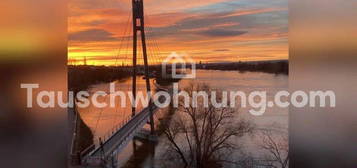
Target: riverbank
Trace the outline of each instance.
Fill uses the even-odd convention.
[[[264,61],[244,62],[237,62],[221,63],[217,63],[197,64],[196,67],[197,69],[212,70],[232,71],[249,72],[262,72],[276,74],[283,74],[288,75],[289,73],[289,61],[287,60],[278,60],[276,61]]]
[[[73,113],[74,117],[73,120],[73,134],[71,148],[71,159],[72,165],[80,165],[82,153],[91,146],[95,145],[94,144],[93,138],[93,134],[90,129],[84,122],[81,117],[76,108],[70,108],[68,113]]]
[[[79,92],[77,91],[87,90],[90,85],[92,85],[100,83],[108,83],[117,80],[119,80],[127,78],[131,76],[131,74],[129,70],[124,68],[108,67],[104,66],[68,66],[68,87],[70,91]]]

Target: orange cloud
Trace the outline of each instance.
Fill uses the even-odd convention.
[[[239,9],[232,13],[224,16],[225,17],[239,16],[248,15],[264,13],[271,12],[282,11],[286,11],[289,9],[285,8],[266,8],[262,9],[253,9],[243,10],[239,10]]]

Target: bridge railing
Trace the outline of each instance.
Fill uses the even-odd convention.
[[[123,126],[121,128],[127,127],[128,128],[129,124],[130,125],[134,126],[129,128],[131,130],[132,130],[136,129],[142,122],[148,120],[148,118],[147,117],[143,117],[143,115],[145,116],[149,114],[142,112],[140,112],[132,118],[130,117],[126,120],[125,121],[127,122],[123,122]],[[134,135],[133,132],[134,131],[129,131],[124,135],[121,137],[125,137],[119,141],[118,142],[119,146],[120,146],[131,137]],[[108,141],[109,143],[110,139],[114,137],[117,132],[116,132],[110,136],[106,136],[105,138],[106,139],[102,141],[104,146]],[[94,152],[99,150],[100,148],[100,146],[97,146],[95,150],[90,153],[90,155],[93,155]],[[154,110],[157,109],[152,106],[148,107],[151,108]],[[144,110],[148,110],[146,107]],[[136,121],[135,123],[132,122]],[[132,123],[130,124],[131,121]],[[154,105],[153,103],[152,105]],[[120,131],[120,128],[119,129]]]
[[[110,138],[113,134],[119,130],[131,120],[133,118],[130,116],[128,116],[124,118],[125,119],[115,125],[109,130],[105,133],[103,137],[100,137],[103,142],[104,142]],[[171,89],[169,89],[162,87],[154,82],[154,86],[159,90],[164,91],[171,92]],[[99,139],[97,139],[97,143],[96,144],[100,145]],[[143,107],[144,110],[147,107]],[[153,103],[152,105],[154,105]],[[140,111],[139,109],[138,111]]]
[[[84,150],[80,153],[80,156],[85,156],[93,150],[95,149],[95,145],[93,144],[91,145]]]
[[[102,141],[103,142],[104,142],[110,138],[113,134],[119,130],[131,120],[131,116],[128,116],[126,117],[120,122],[116,124],[110,129],[105,133],[103,137],[100,137]],[[98,138],[98,143],[96,144],[99,144],[100,143]]]
[[[115,125],[104,134],[105,135],[100,137],[97,139],[97,143],[94,144],[98,145],[96,147],[96,149],[100,147],[100,145],[99,138],[102,142],[106,142],[107,141],[114,136],[115,133],[117,132],[129,123],[133,118],[130,116],[126,116],[122,121]],[[162,91],[166,91],[172,94],[172,88],[167,89],[167,88],[158,87],[158,85],[156,85],[154,86]],[[156,105],[152,102],[152,104],[150,104],[150,108],[155,109],[156,109]],[[139,117],[137,115],[138,115],[142,112],[139,112],[135,117]],[[143,107],[143,110],[147,108],[148,107]],[[161,99],[165,97],[160,97]]]

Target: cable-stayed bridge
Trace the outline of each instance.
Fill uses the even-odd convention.
[[[151,140],[156,140],[156,135],[155,130],[154,115],[158,108],[153,102],[152,94],[148,94],[149,98],[148,106],[139,111],[134,105],[131,110],[131,116],[119,124],[114,126],[114,128],[109,136],[99,138],[97,144],[94,144],[78,154],[72,153],[75,159],[72,158],[74,165],[85,167],[115,167],[115,158],[135,136]],[[147,93],[151,93],[152,89],[150,85],[150,77],[153,77],[149,70],[149,55],[151,61],[155,61],[160,64],[162,61],[155,57],[155,53],[152,48],[147,48],[144,19],[144,5],[143,0],[132,0],[132,13],[131,17],[132,37],[132,66],[129,67],[132,75],[132,90],[133,99],[136,100],[137,88],[137,75],[143,75],[145,80],[146,90]],[[142,129],[146,123],[150,125],[150,131],[143,132]],[[170,91],[159,86],[155,84],[155,89],[168,92]],[[139,54],[143,55],[142,56],[143,65],[138,65]],[[154,48],[158,49],[157,43],[151,43],[156,45]],[[142,51],[138,52],[138,48],[142,48]],[[122,65],[128,61],[122,61]],[[138,37],[142,40],[138,42]],[[143,72],[138,70],[143,68]],[[118,57],[115,62],[117,64]],[[137,46],[139,42],[141,45]],[[128,20],[130,22],[130,16]],[[164,100],[164,97],[160,98]]]

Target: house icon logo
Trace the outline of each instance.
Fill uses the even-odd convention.
[[[172,52],[162,63],[162,74],[164,78],[170,77],[174,79],[192,79],[196,77],[196,65],[195,61],[191,58],[186,55],[188,54],[177,54],[176,52]],[[170,68],[171,65],[171,74],[169,70]]]

